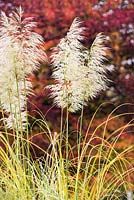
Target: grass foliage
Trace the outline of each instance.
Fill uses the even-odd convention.
[[[134,171],[133,167],[128,158],[129,158],[134,149],[133,145],[118,153],[115,147],[123,130],[124,130],[126,126],[118,129],[114,131],[109,138],[105,139],[108,122],[113,119],[113,115],[108,115],[107,120],[101,124],[95,129],[90,138],[87,136],[94,120],[95,116],[90,120],[86,135],[83,140],[79,138],[82,134],[82,124],[80,124],[79,132],[76,146],[70,147],[68,136],[67,138],[68,133],[64,133],[64,137],[61,133],[52,134],[49,129],[47,124],[44,119],[35,121],[44,133],[45,136],[47,133],[50,142],[50,146],[47,151],[45,151],[31,142],[28,138],[17,135],[14,136],[14,141],[10,145],[9,139],[12,134],[7,132],[1,132],[0,137],[4,147],[0,149],[0,162],[1,166],[0,171],[0,195],[3,200],[31,199],[50,200],[92,200],[104,200],[121,199],[125,198],[127,191],[134,187],[129,180]],[[44,157],[34,160],[33,160],[29,150],[31,145],[35,145],[39,150],[44,152]],[[98,136],[97,131],[102,126],[104,127],[101,136]],[[96,145],[92,144],[94,140],[100,141]],[[63,149],[67,149],[64,153]],[[121,116],[115,116],[116,118]],[[81,119],[79,123],[82,123]],[[133,126],[129,124],[127,126]],[[68,129],[66,126],[66,132]]]

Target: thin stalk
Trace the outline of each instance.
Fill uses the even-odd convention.
[[[68,133],[69,129],[69,120],[68,122],[69,118],[69,113],[68,108],[67,106],[66,119],[66,169],[65,167],[66,175],[66,181],[67,189],[66,200],[68,200],[68,172],[69,158],[69,148],[68,147],[69,143],[68,139],[69,139],[68,135],[69,137]]]
[[[25,148],[26,150],[26,155],[29,161],[30,159],[30,152],[29,137],[28,122],[28,115],[26,114],[26,143],[25,142],[26,146]],[[29,113],[28,112],[27,107],[27,96],[26,81],[24,77],[24,90],[25,102],[26,100],[25,105],[25,109],[26,113]],[[31,172],[30,167],[28,164],[27,168],[28,166],[27,172],[30,176]]]
[[[14,123],[14,119],[12,118],[13,133],[13,134],[16,138],[16,140],[14,140],[15,147],[15,151],[17,159],[19,159],[20,149],[19,136],[18,130],[16,128]],[[12,110],[11,98],[11,94],[9,90],[9,94],[10,108],[10,113],[13,113]]]
[[[62,131],[63,127],[63,111],[64,111],[62,107],[61,109],[61,113],[60,126],[60,146],[59,144],[60,153],[62,151],[62,147],[63,137],[63,129]]]
[[[82,159],[81,161],[82,157],[80,160],[81,155],[80,157],[81,153],[81,144],[82,132],[83,122],[83,118],[84,106],[82,106],[81,114],[80,119],[80,129],[79,127],[80,131],[77,132],[79,133],[78,136],[77,140],[78,154],[78,165],[76,177],[75,192],[75,200],[78,200],[78,180],[80,171],[81,163]]]
[[[22,160],[24,168],[25,169],[26,169],[25,167],[26,165],[24,157],[25,157],[25,147],[23,137],[24,137],[23,134],[23,129],[21,109],[21,105],[20,92],[18,80],[17,73],[16,63],[16,59],[14,56],[14,66],[15,72],[14,70],[15,75],[17,91],[17,97],[18,101],[19,113],[20,114],[16,113],[15,112],[16,122],[16,128],[15,126],[17,137],[17,147],[16,147],[18,152],[20,155],[20,160]],[[23,76],[24,78],[24,73]],[[19,115],[19,117],[17,116]],[[24,89],[25,91],[25,88]]]

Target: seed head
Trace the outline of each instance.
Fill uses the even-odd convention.
[[[52,90],[51,97],[55,98],[54,99],[55,104],[59,107],[63,108],[67,107],[70,112],[75,112],[80,109],[81,109],[83,105],[86,105],[87,101],[91,98],[95,97],[97,94],[106,89],[108,80],[106,76],[106,73],[109,67],[105,65],[106,56],[105,58],[107,48],[106,48],[103,43],[106,37],[101,34],[98,34],[92,45],[90,49],[86,48],[82,43],[84,39],[84,31],[87,30],[83,27],[81,27],[81,22],[77,17],[73,22],[67,34],[54,49],[54,53],[52,55],[52,60],[53,72],[52,76],[55,82],[56,83],[48,87]]]
[[[40,62],[46,61],[46,55],[42,47],[43,41],[42,37],[38,34],[32,31],[36,24],[33,22],[31,22],[31,18],[27,18],[23,19],[23,12],[21,7],[15,12],[11,13],[9,17],[3,12],[1,13],[0,24],[0,86],[1,84],[0,91],[0,102],[2,107],[9,117],[5,119],[8,127],[11,128],[21,130],[25,128],[26,122],[26,105],[27,95],[31,93],[31,87],[32,89],[31,83],[28,79],[28,75],[34,71],[38,69]]]

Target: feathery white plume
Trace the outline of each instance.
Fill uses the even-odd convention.
[[[49,86],[52,92],[51,95],[54,99],[54,101],[58,106],[63,108],[67,107],[70,112],[75,112],[80,109],[81,109],[84,104],[85,106],[90,97],[91,98],[95,97],[99,92],[106,89],[106,84],[108,81],[106,74],[108,67],[104,64],[106,51],[107,49],[103,44],[105,38],[102,34],[98,34],[90,49],[86,49],[81,42],[84,38],[83,33],[85,28],[80,26],[81,24],[80,20],[77,17],[73,22],[65,38],[61,39],[60,43],[55,47],[55,51],[52,55],[53,74],[52,75],[55,81],[54,85]]]
[[[31,83],[27,78],[29,74],[36,70],[41,62],[46,60],[46,55],[42,48],[43,40],[41,36],[33,31],[34,26],[35,28],[35,23],[31,22],[31,18],[22,19],[23,15],[23,10],[22,12],[21,6],[17,11],[12,13],[9,17],[3,12],[1,13],[0,26],[0,86],[1,84],[0,91],[0,102],[3,109],[8,113],[9,117],[5,118],[8,128],[12,128],[14,129],[21,130],[25,128],[26,122],[26,114],[27,116],[26,109],[26,95],[31,93]]]

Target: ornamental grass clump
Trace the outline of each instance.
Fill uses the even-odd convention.
[[[67,107],[69,112],[75,112],[80,109],[86,104],[88,100],[93,98],[99,93],[107,88],[107,82],[109,81],[106,75],[107,71],[110,71],[110,68],[105,64],[107,47],[104,46],[105,37],[102,33],[98,34],[96,38],[90,48],[90,49],[86,48],[82,43],[85,38],[84,36],[85,28],[81,26],[81,21],[77,18],[75,18],[67,34],[54,49],[52,56],[52,60],[53,72],[52,77],[55,81],[55,84],[49,86],[52,92],[51,95],[54,99],[55,104],[62,108]]]
[[[20,8],[17,12],[13,12],[11,16],[7,17],[3,12],[1,16],[0,41],[0,81],[1,85],[0,92],[0,101],[4,114],[7,113],[7,117],[5,121],[8,128],[16,129],[13,133],[9,133],[5,130],[6,134],[14,138],[14,143],[10,145],[9,138],[5,136],[4,132],[0,130],[0,141],[4,148],[0,148],[0,199],[7,200],[14,200],[23,199],[32,200],[36,199],[41,200],[103,200],[124,199],[126,196],[126,191],[130,191],[132,187],[129,180],[134,171],[133,164],[130,163],[134,150],[133,145],[118,153],[116,149],[116,145],[122,134],[133,125],[132,121],[122,127],[110,132],[110,137],[107,136],[109,129],[108,124],[113,120],[120,118],[122,114],[113,117],[114,112],[119,108],[112,111],[105,120],[94,129],[94,120],[97,113],[101,107],[98,108],[93,116],[87,124],[87,131],[83,133],[83,109],[75,132],[76,138],[76,143],[72,145],[70,140],[69,117],[69,112],[75,112],[83,107],[89,99],[94,97],[101,91],[106,89],[108,80],[106,74],[109,69],[105,64],[105,56],[107,49],[103,44],[105,38],[101,33],[97,36],[90,49],[86,48],[83,44],[85,28],[80,26],[81,23],[78,18],[75,19],[66,37],[62,39],[53,54],[53,77],[56,83],[50,87],[56,104],[63,109],[67,108],[66,121],[64,125],[63,113],[61,111],[61,131],[52,133],[41,111],[41,119],[35,119],[33,123],[27,131],[27,138],[20,130],[25,129],[27,112],[26,103],[27,95],[31,94],[31,84],[27,76],[39,67],[40,62],[46,60],[46,55],[41,47],[43,41],[41,37],[32,31],[35,25],[30,18],[22,19],[22,9]],[[37,145],[32,138],[37,137],[40,143],[44,144],[43,148]],[[126,116],[132,116],[134,113],[125,113]],[[35,133],[34,126],[38,133],[33,135],[28,134]],[[44,155],[37,160],[36,152],[38,156]],[[45,144],[43,141],[44,136],[46,136]],[[95,145],[94,141],[98,142]]]
[[[28,75],[32,73],[35,70],[37,70],[40,63],[41,62],[46,60],[46,55],[42,48],[43,40],[41,36],[32,30],[36,27],[36,23],[31,21],[32,19],[31,17],[23,19],[23,12],[20,6],[17,12],[13,12],[9,17],[3,12],[1,13],[0,24],[0,86],[1,84],[0,91],[0,103],[2,108],[4,112],[8,117],[4,116],[4,120],[8,128],[16,130],[24,130],[27,123],[27,111],[26,107],[27,95],[31,94],[31,90],[32,86],[30,81],[28,79]]]

